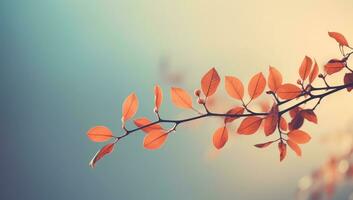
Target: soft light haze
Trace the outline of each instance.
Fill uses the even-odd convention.
[[[117,145],[114,153],[99,162],[93,171],[87,164],[100,146],[88,140],[85,133],[93,125],[107,125],[117,134],[120,130],[121,103],[130,92],[135,91],[141,101],[138,116],[153,117],[153,85],[159,83],[167,95],[170,85],[182,87],[191,92],[200,86],[200,77],[214,65],[221,75],[235,75],[247,83],[251,75],[261,71],[268,75],[268,65],[274,66],[281,71],[287,81],[295,82],[298,76],[297,69],[305,55],[314,57],[321,67],[328,59],[338,57],[339,53],[336,42],[327,36],[328,31],[341,31],[353,45],[353,4],[352,0],[275,1],[213,1],[205,0],[183,1],[135,0],[126,1],[114,0],[51,0],[14,0],[0,3],[0,11],[1,87],[2,136],[0,142],[1,169],[0,178],[1,188],[0,199],[84,199],[88,200],[99,199],[220,199],[273,200],[294,199],[298,181],[326,160],[330,152],[320,142],[320,136],[347,128],[353,117],[352,94],[342,92],[326,98],[318,109],[319,125],[306,124],[304,128],[314,136],[310,144],[303,146],[303,157],[298,159],[291,150],[286,160],[280,164],[276,145],[265,150],[254,149],[253,144],[265,141],[265,137],[261,135],[244,137],[230,133],[231,139],[221,151],[215,151],[211,139],[212,133],[218,125],[218,120],[207,119],[180,127],[161,150],[149,151],[142,148],[143,133],[133,134]],[[170,97],[166,97],[160,109],[163,116],[178,118],[192,114],[172,107]],[[160,67],[163,58],[168,63],[170,72],[184,74],[183,81],[175,85],[161,76]],[[219,96],[225,95],[223,81]],[[232,99],[228,98],[224,105],[233,105]]]

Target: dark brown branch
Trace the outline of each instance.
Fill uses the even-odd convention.
[[[305,87],[304,82],[297,82],[301,85],[303,92],[295,98],[286,100],[280,100],[275,92],[269,91],[265,93],[271,95],[277,104],[277,105],[282,107],[291,102],[292,101],[297,100],[304,97],[304,99],[297,103],[291,106],[278,111],[278,117],[277,128],[279,132],[279,140],[285,140],[282,136],[282,132],[280,127],[280,123],[282,115],[297,107],[314,100],[318,100],[311,110],[315,110],[321,102],[326,96],[330,95],[346,88],[353,87],[353,83],[340,85],[336,86],[331,86],[327,83],[326,79],[326,75],[319,74],[319,76],[323,81],[326,87],[315,87],[309,84]],[[195,111],[200,115],[183,119],[165,119],[161,118],[157,110],[156,112],[157,120],[146,125],[129,130],[124,126],[123,128],[125,132],[122,136],[115,136],[115,142],[133,133],[148,127],[158,124],[166,123],[173,124],[172,128],[166,131],[166,135],[176,130],[179,125],[187,122],[210,117],[220,117],[239,118],[253,116],[266,116],[270,114],[270,112],[254,112],[247,107],[252,100],[251,98],[247,104],[241,99],[242,107],[248,112],[244,114],[238,114],[218,113],[210,111],[206,105],[206,99],[204,100],[200,99],[199,94],[198,96],[199,100],[203,100],[198,103],[204,107],[206,113],[204,114],[200,112],[194,108],[191,109]],[[353,53],[353,50],[352,52],[345,54],[342,52],[343,57],[342,61],[346,62]],[[345,68],[351,72],[352,72],[352,68],[351,70],[346,63]],[[320,91],[324,93],[318,94],[313,94],[312,92],[318,93]]]
[[[199,119],[211,117],[237,117],[237,118],[253,116],[265,116],[269,114],[269,112],[262,112],[260,113],[251,111],[251,112],[244,114],[237,114],[217,113],[209,111],[205,104],[204,106],[207,111],[208,112],[205,114],[200,114],[200,115],[184,119],[175,120],[171,119],[164,119],[160,118],[157,120],[151,123],[144,126],[139,127],[130,130],[126,129],[126,131],[123,135],[116,137],[119,140],[129,135],[134,132],[138,131],[156,124],[165,123],[169,123],[174,124],[173,131],[175,131],[177,126],[183,123],[196,120]],[[313,88],[312,89],[312,90],[317,91],[329,91],[318,95],[312,95],[308,98],[301,101],[296,104],[289,107],[281,111],[279,111],[279,120],[282,115],[286,113],[292,109],[306,103],[319,98],[319,102],[324,98],[329,95],[339,91],[346,88],[351,87],[353,86],[353,82],[352,84],[349,84],[329,87]],[[294,99],[290,99],[290,100],[283,101],[277,104],[282,105],[283,105]],[[313,109],[317,108],[318,102],[314,107]],[[302,94],[298,97],[300,97],[304,96],[304,94]],[[280,133],[280,137],[282,137],[281,132]]]

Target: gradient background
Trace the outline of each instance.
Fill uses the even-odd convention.
[[[266,150],[255,149],[252,145],[266,139],[260,135],[250,137],[234,136],[222,151],[216,152],[212,149],[211,137],[213,130],[219,125],[214,120],[195,123],[193,128],[180,127],[177,133],[169,138],[165,147],[157,151],[146,151],[142,147],[143,134],[135,134],[119,143],[113,154],[100,162],[95,170],[88,167],[88,162],[101,145],[90,142],[84,134],[93,125],[105,125],[118,133],[120,125],[121,102],[132,90],[138,94],[141,106],[138,115],[152,117],[153,85],[159,83],[166,92],[171,84],[162,80],[159,65],[161,58],[168,58],[170,70],[185,74],[183,82],[177,85],[192,90],[198,87],[200,78],[211,66],[216,66],[221,75],[236,75],[247,83],[249,77],[259,71],[267,72],[268,65],[276,66],[284,75],[287,81],[296,82],[297,69],[304,55],[315,57],[320,66],[330,58],[339,56],[336,42],[327,37],[327,30],[342,32],[349,41],[353,41],[353,1],[347,0],[285,1],[178,1],[144,0],[139,1],[87,0],[14,0],[0,2],[1,97],[0,184],[0,199],[229,199],[269,199],[274,200],[293,199],[298,180],[322,163],[331,152],[320,144],[320,136],[347,126],[353,115],[353,109],[346,107],[353,101],[351,95],[343,92],[327,98],[318,111],[320,126],[306,125],[306,130],[313,134],[312,143],[303,147],[304,156],[299,160],[291,151],[284,163],[279,163],[277,148],[274,146]],[[190,113],[173,109],[167,96],[161,111],[163,116],[182,117]]]

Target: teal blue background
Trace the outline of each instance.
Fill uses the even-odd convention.
[[[305,53],[318,57],[321,63],[332,55],[337,55],[336,45],[325,35],[328,29],[338,29],[353,38],[353,30],[344,20],[350,20],[353,6],[350,1],[318,2],[283,3],[276,1],[265,3],[261,1],[246,3],[237,2],[139,1],[83,1],[19,0],[15,1],[0,1],[1,97],[1,134],[0,147],[1,165],[0,180],[1,186],[0,199],[202,199],[293,199],[298,180],[324,161],[328,154],[315,138],[311,147],[304,147],[304,158],[298,159],[291,153],[285,163],[279,163],[277,149],[273,147],[267,151],[259,151],[251,146],[256,142],[262,142],[264,137],[247,138],[237,137],[229,143],[223,152],[214,152],[211,141],[211,134],[218,124],[212,120],[180,128],[177,133],[169,138],[165,147],[157,151],[148,151],[142,148],[143,134],[135,134],[128,137],[116,146],[114,153],[101,161],[94,170],[88,167],[89,160],[102,145],[89,141],[84,133],[95,124],[109,126],[116,134],[120,133],[121,103],[130,92],[135,91],[140,99],[139,116],[153,117],[153,85],[159,83],[165,91],[166,98],[161,111],[164,116],[182,117],[191,113],[172,108],[168,95],[168,88],[173,84],[163,79],[160,70],[160,61],[165,55],[170,59],[172,71],[185,73],[183,82],[176,84],[191,91],[199,86],[199,77],[211,67],[215,65],[221,74],[234,74],[246,81],[249,76],[261,70],[266,71],[269,64],[274,64],[286,74],[293,74]],[[308,129],[320,131],[337,130],[325,121],[328,114],[323,110],[323,126]],[[345,125],[348,118],[352,116],[350,111],[336,126]],[[329,11],[336,17],[321,15]],[[217,158],[211,160],[209,155],[217,154]]]

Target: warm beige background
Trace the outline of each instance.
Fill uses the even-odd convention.
[[[342,92],[324,100],[318,111],[319,125],[306,124],[305,129],[313,135],[312,143],[303,146],[303,158],[298,158],[290,151],[285,162],[280,163],[276,145],[264,150],[255,149],[252,144],[267,140],[261,134],[247,137],[235,135],[222,151],[215,153],[211,141],[212,133],[219,124],[212,119],[179,128],[177,134],[171,136],[164,148],[152,153],[141,148],[142,135],[131,136],[120,144],[114,154],[100,163],[95,171],[89,169],[87,163],[99,146],[88,141],[84,136],[85,130],[96,124],[106,125],[118,132],[120,125],[120,104],[131,91],[136,91],[141,101],[139,116],[151,116],[153,84],[159,83],[166,92],[171,84],[164,81],[159,72],[160,59],[167,58],[171,71],[185,74],[183,82],[177,85],[190,91],[199,86],[200,77],[212,66],[216,66],[221,75],[234,75],[247,82],[250,76],[260,71],[266,73],[269,65],[277,67],[289,83],[297,80],[297,69],[305,55],[314,57],[321,66],[329,59],[339,56],[336,42],[328,37],[327,31],[342,32],[353,45],[353,0],[282,1],[230,1],[192,0],[184,1],[140,0],[121,1],[109,0],[71,0],[55,1],[37,0],[32,1],[13,1],[1,6],[4,24],[1,48],[5,55],[2,61],[3,66],[7,66],[4,88],[5,112],[9,119],[3,129],[8,135],[9,143],[3,144],[8,159],[15,162],[5,162],[5,185],[1,194],[5,199],[217,199],[276,200],[293,199],[298,180],[326,160],[331,151],[320,143],[320,136],[349,128],[353,119],[352,94]],[[189,113],[173,109],[167,97],[162,109],[163,116],[182,117]],[[223,104],[232,105],[231,99],[227,98]],[[225,94],[222,86],[220,96]],[[8,157],[15,152],[16,156]]]

